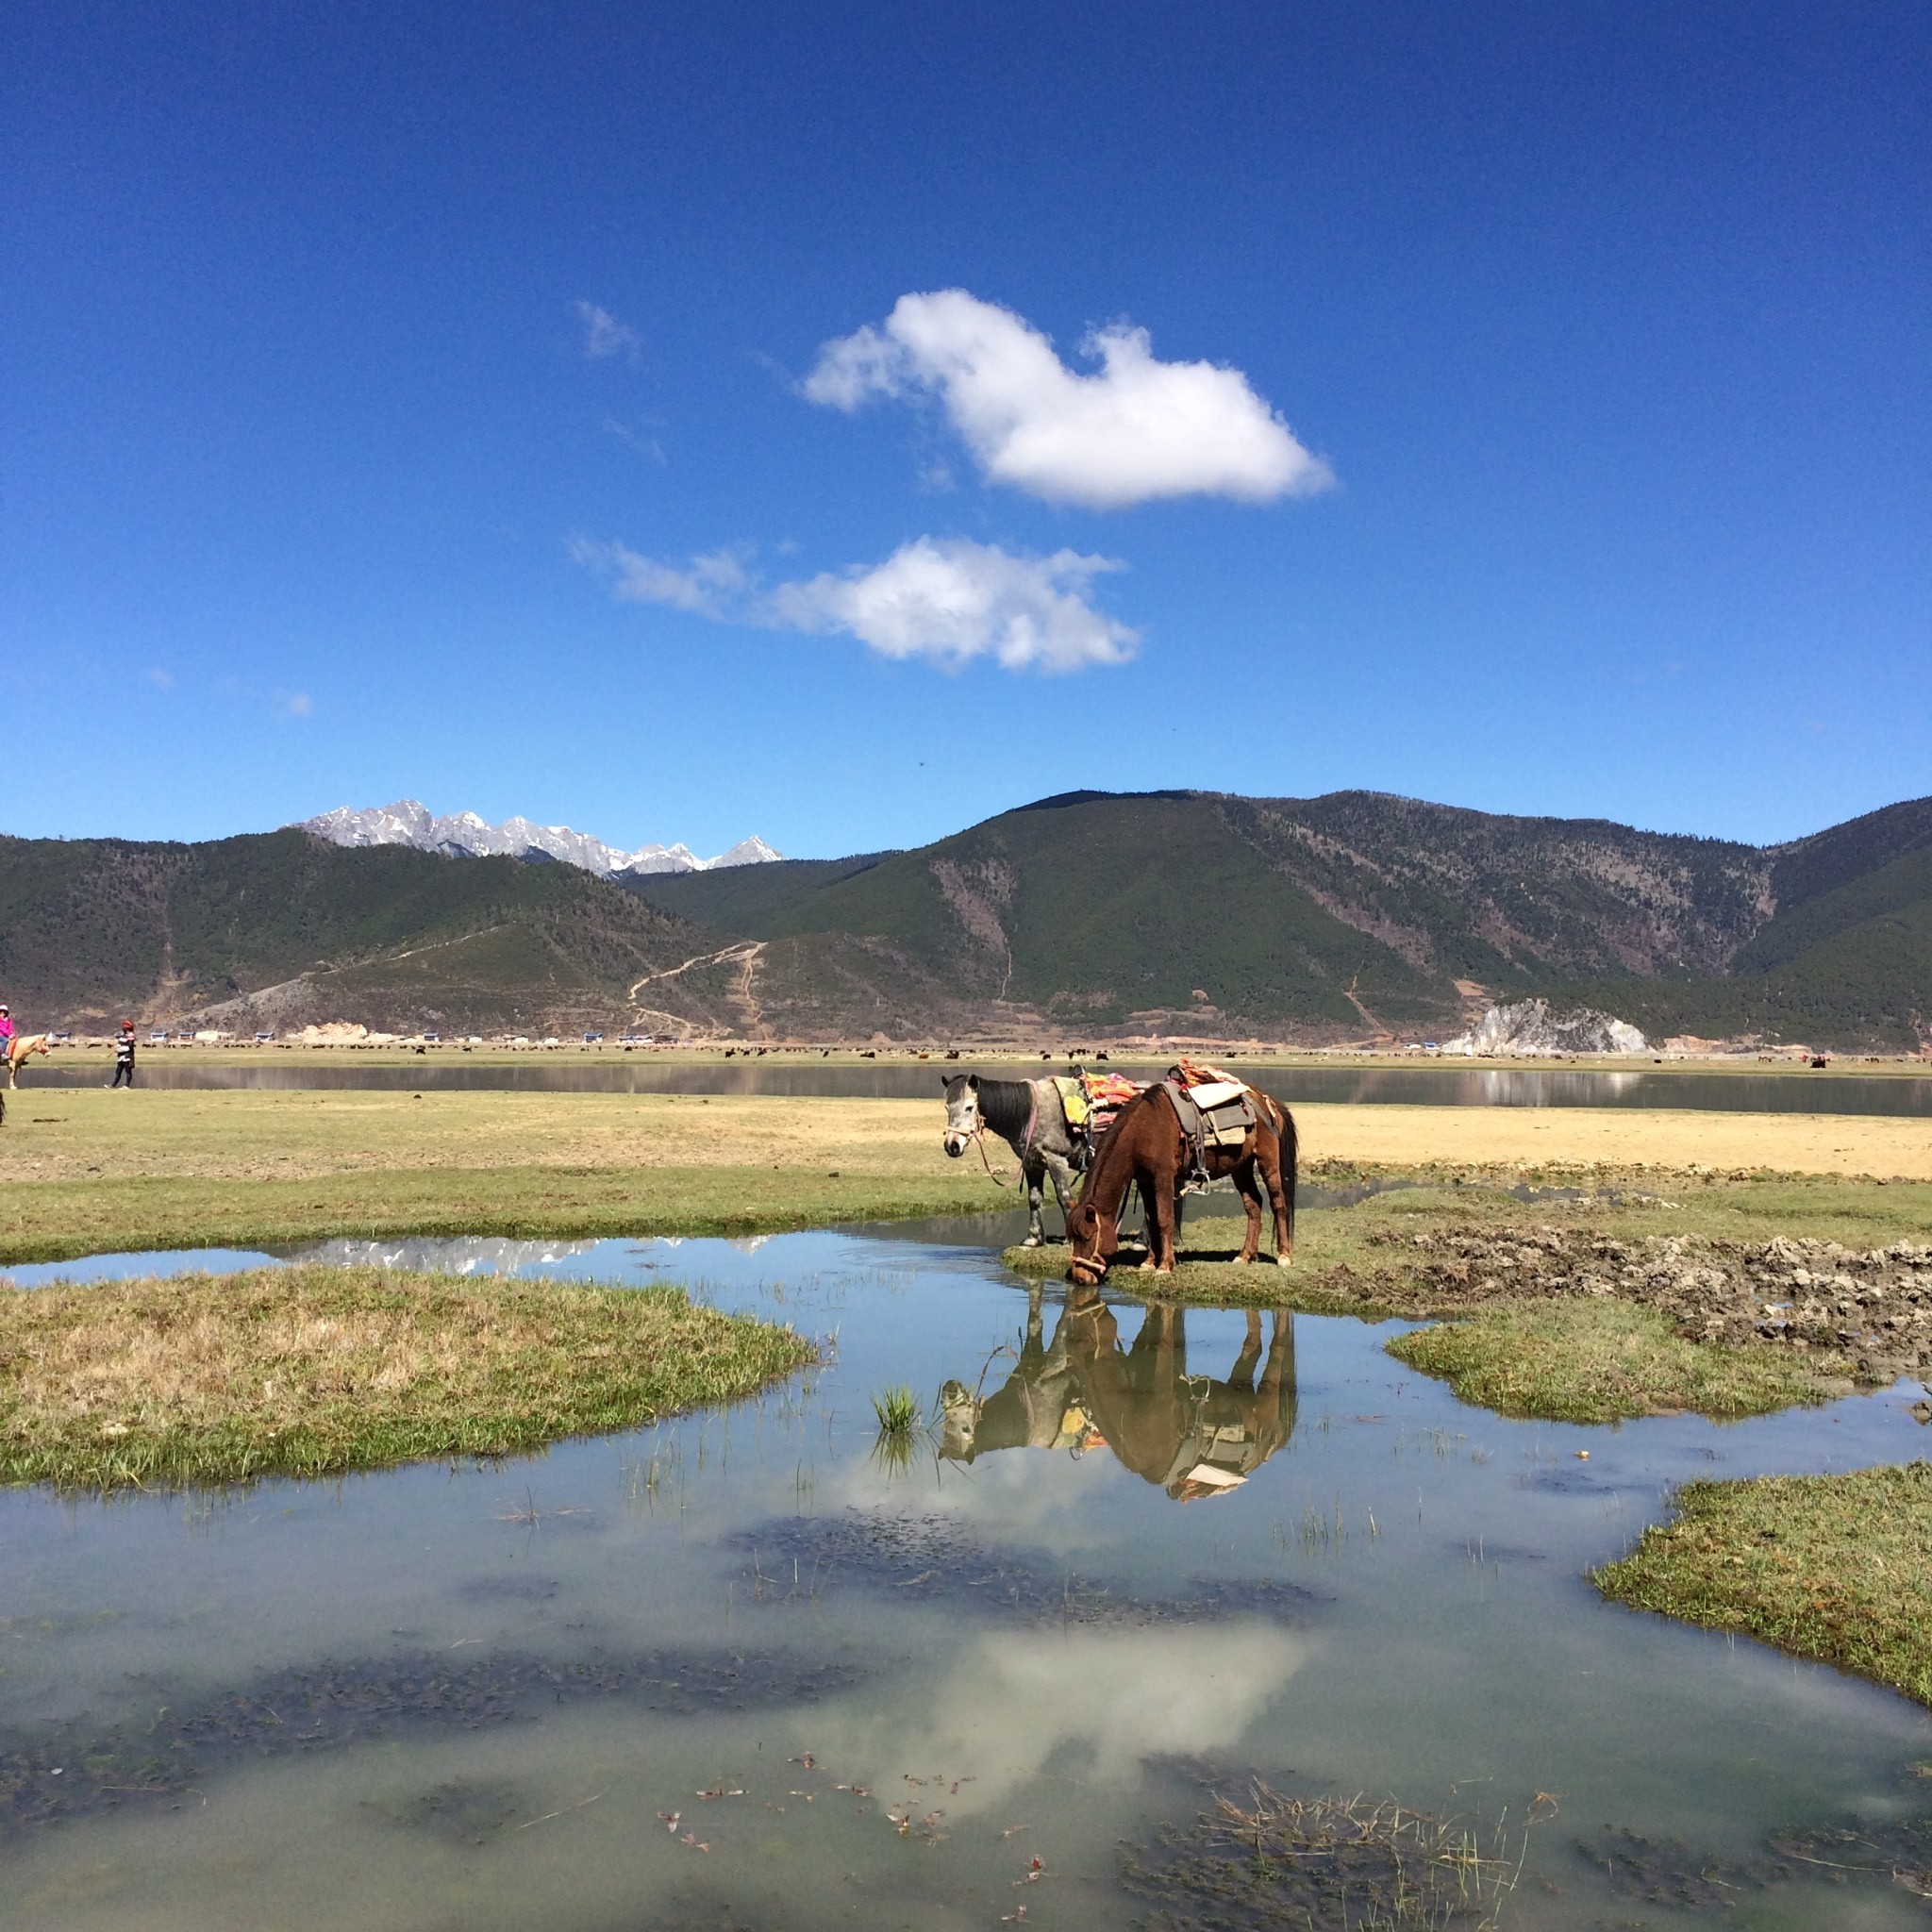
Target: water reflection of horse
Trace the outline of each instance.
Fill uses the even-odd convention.
[[[1184,1309],[1158,1307],[1147,1308],[1131,1347],[1121,1347],[1117,1317],[1099,1300],[1078,1299],[1061,1312],[1050,1346],[1044,1341],[1041,1289],[1030,1290],[1025,1340],[1004,1384],[986,1396],[953,1380],[941,1389],[941,1457],[968,1463],[990,1452],[1015,1447],[1087,1449],[1104,1444],[1128,1468],[1182,1503],[1231,1492],[1290,1440],[1297,1414],[1292,1317],[1284,1309],[1273,1310],[1264,1360],[1261,1310],[1248,1310],[1245,1342],[1225,1380],[1188,1373]]]

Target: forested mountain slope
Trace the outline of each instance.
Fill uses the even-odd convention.
[[[1192,792],[1080,793],[1043,800],[912,851],[607,883],[571,866],[329,845],[297,829],[192,845],[0,839],[0,990],[28,1025],[202,1017],[238,1029],[340,1017],[401,1029],[560,1031],[579,1024],[804,1039],[1041,1038],[1153,1032],[1305,1040],[1444,1034],[1487,1001],[1537,994],[1606,1008],[1657,1035],[1761,1036],[1844,1047],[1917,1044],[1932,1014],[1932,799],[1904,803],[1777,848],[1648,833],[1605,822],[1503,817],[1366,792],[1273,800]]]
[[[1364,791],[1290,801],[1172,792],[1064,795],[1005,814],[946,840],[841,873],[754,881],[760,894],[726,902],[711,878],[669,881],[692,917],[788,949],[794,976],[817,950],[864,940],[906,974],[1068,1027],[1198,1026],[1310,1034],[1448,1027],[1475,1001],[1544,993],[1605,1005],[1655,1031],[1757,1032],[1844,1044],[1912,1045],[1932,1011],[1924,931],[1932,905],[1932,799],[1894,806],[1780,848],[1641,831],[1608,822],[1504,817]],[[765,977],[782,1006],[782,974]]]
[[[627,988],[642,974],[675,965],[714,942],[645,902],[573,867],[496,858],[449,860],[398,846],[346,850],[294,829],[199,843],[0,839],[0,985],[25,1025],[165,1021],[202,1012],[220,1024],[285,1025],[323,1018],[455,1031],[569,1024],[581,1013],[604,1022],[623,1011]],[[671,986],[693,1018],[728,1022],[732,1011],[721,987],[685,974]]]

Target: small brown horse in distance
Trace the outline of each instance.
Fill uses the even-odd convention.
[[[1176,1203],[1191,1159],[1187,1134],[1165,1090],[1156,1085],[1123,1108],[1097,1148],[1079,1198],[1067,1222],[1072,1254],[1068,1278],[1087,1288],[1100,1284],[1119,1245],[1120,1224],[1129,1190],[1138,1183],[1148,1210],[1149,1268],[1170,1274],[1177,1263]],[[1246,1237],[1238,1261],[1251,1263],[1258,1253],[1262,1222],[1261,1193],[1264,1186],[1274,1211],[1277,1265],[1288,1266],[1292,1253],[1298,1138],[1291,1114],[1269,1094],[1247,1088],[1256,1121],[1238,1147],[1208,1145],[1205,1159],[1211,1178],[1233,1177],[1246,1212]]]

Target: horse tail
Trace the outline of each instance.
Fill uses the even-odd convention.
[[[1282,1182],[1286,1207],[1286,1217],[1291,1244],[1294,1234],[1298,1171],[1298,1134],[1291,1111],[1276,1101],[1274,1107],[1279,1117],[1277,1129],[1280,1146]]]

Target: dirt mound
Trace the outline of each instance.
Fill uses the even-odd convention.
[[[1757,1244],[1676,1236],[1624,1242],[1591,1231],[1546,1226],[1470,1228],[1382,1236],[1377,1243],[1400,1251],[1402,1286],[1392,1302],[1416,1315],[1444,1315],[1500,1299],[1545,1299],[1577,1295],[1613,1297],[1659,1308],[1689,1340],[1829,1351],[1852,1358],[1861,1379],[1880,1384],[1932,1369],[1932,1246],[1903,1242],[1861,1253],[1836,1242],[1778,1239]]]

